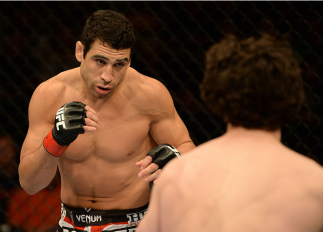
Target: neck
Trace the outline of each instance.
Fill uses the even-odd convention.
[[[257,138],[266,137],[271,137],[279,141],[281,140],[281,129],[278,129],[274,131],[269,131],[261,129],[249,129],[239,126],[232,126],[232,124],[227,124],[227,130],[226,134],[229,134],[238,136],[240,135],[244,137],[253,137]]]

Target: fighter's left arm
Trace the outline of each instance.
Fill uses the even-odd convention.
[[[161,169],[171,160],[178,157],[195,148],[195,146],[191,139],[188,131],[184,123],[176,111],[172,98],[165,86],[160,83],[154,88],[158,94],[157,100],[154,101],[155,108],[149,133],[158,146],[152,149],[147,155],[148,156],[135,164],[142,169],[137,176],[143,177],[145,181],[149,182],[157,179],[161,172]]]

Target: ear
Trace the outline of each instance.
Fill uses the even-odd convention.
[[[80,63],[83,59],[83,51],[84,45],[79,41],[77,41],[75,51],[75,56],[76,58]]]

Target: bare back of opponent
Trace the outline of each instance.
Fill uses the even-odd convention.
[[[240,41],[232,36],[211,47],[207,54],[205,76],[201,86],[202,98],[210,109],[221,117],[227,124],[227,130],[225,134],[199,146],[180,159],[172,161],[163,171],[153,191],[147,215],[139,224],[137,232],[193,232],[197,231],[212,232],[323,232],[323,168],[316,162],[288,148],[281,143],[281,126],[285,120],[297,113],[303,101],[304,96],[300,71],[290,46],[285,41],[276,39],[266,34],[259,38],[253,37]]]
[[[165,169],[156,186],[156,198],[152,199],[147,216],[142,223],[152,223],[157,228],[148,231],[178,232],[182,231],[189,232],[202,231],[237,232],[321,232],[323,227],[323,169],[317,163],[283,146],[279,141],[279,133],[274,134],[258,130],[248,130],[241,127],[237,128],[229,128],[226,134],[219,138],[208,142],[189,152],[188,156],[181,158],[181,162],[171,162]],[[159,204],[159,212],[154,211],[154,204]],[[159,218],[157,223],[150,216]]]

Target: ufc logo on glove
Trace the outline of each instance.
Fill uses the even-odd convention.
[[[55,122],[54,126],[47,136],[44,138],[43,145],[47,152],[54,156],[58,157],[62,155],[69,145],[76,139],[79,134],[83,134],[84,130],[83,125],[86,125],[85,122],[86,115],[85,104],[78,102],[69,102],[62,106],[56,113]]]
[[[64,107],[62,107],[57,111],[56,116],[56,118],[55,118],[58,122],[56,124],[56,129],[59,130],[59,126],[61,126],[62,125],[65,130],[66,128],[66,127],[64,119]]]

